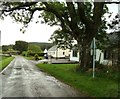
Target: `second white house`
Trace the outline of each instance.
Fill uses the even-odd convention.
[[[49,50],[48,48],[48,53],[47,51],[48,55],[49,55],[53,57],[54,58],[68,58],[70,55],[70,49],[65,49],[65,50],[61,48],[58,48],[56,44],[55,46],[52,46]]]

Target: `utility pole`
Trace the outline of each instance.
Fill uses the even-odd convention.
[[[95,76],[95,47],[96,49],[95,42],[95,36],[93,39],[93,79]]]
[[[119,74],[120,70],[120,27],[119,28],[118,33],[119,31],[118,36],[118,60],[117,64],[118,68],[118,78],[119,76],[118,81],[118,97],[120,97],[120,72]],[[118,12],[120,18],[120,4],[118,4]],[[119,21],[119,27],[120,25],[120,23]],[[119,1],[120,3],[120,0]]]

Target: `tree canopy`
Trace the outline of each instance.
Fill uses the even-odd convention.
[[[12,47],[15,45],[2,45],[2,51],[7,51],[14,48]]]
[[[48,49],[54,45],[51,43],[39,42],[31,42],[28,44],[33,44],[39,46],[40,46],[41,50],[44,51],[46,49]]]
[[[40,11],[38,18],[42,18],[45,19],[40,22],[45,23],[52,26],[53,25],[58,25],[61,27],[60,30],[59,30],[55,32],[68,41],[68,38],[70,38],[70,43],[72,40],[76,40],[77,42],[78,47],[79,51],[79,56],[80,56],[79,60],[81,67],[81,69],[86,69],[87,66],[90,61],[89,58],[89,48],[93,37],[98,37],[96,36],[103,38],[105,34],[106,25],[105,27],[106,22],[104,17],[103,16],[108,10],[105,4],[110,3],[112,2],[105,2],[105,0],[99,0],[99,2],[96,1],[98,0],[94,0],[94,2],[84,2],[84,0],[81,0],[81,2],[76,2],[73,0],[69,0],[69,2],[68,3],[67,0],[64,2],[21,2],[3,2],[1,3],[2,7],[2,16],[10,15],[12,17],[18,22],[19,22],[23,23],[27,28],[28,23],[32,21],[33,16],[35,12]],[[64,41],[63,44],[65,43]]]
[[[20,51],[21,54],[23,51],[27,51],[28,47],[28,43],[24,41],[16,41],[14,47],[14,49]]]
[[[33,44],[28,44],[28,50],[29,50],[34,53],[39,53],[43,51],[41,49],[40,46]]]

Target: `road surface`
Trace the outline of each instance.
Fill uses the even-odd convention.
[[[51,76],[43,72],[38,68],[35,65],[35,64],[28,60],[27,60],[20,56],[16,56],[14,60],[9,64],[7,68],[2,71],[0,75],[0,79],[2,83],[1,85],[0,83],[0,88],[3,88],[0,91],[0,97],[79,97],[83,96],[83,95],[79,93],[74,89],[67,85],[63,83]]]

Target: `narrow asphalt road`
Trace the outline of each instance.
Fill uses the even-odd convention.
[[[2,73],[1,71],[0,78],[0,82],[3,82],[0,85],[1,90],[0,91],[0,97],[82,97],[82,94],[81,94],[74,89],[67,85],[63,83],[51,76],[43,72],[38,68],[35,65],[35,64],[28,60],[27,60],[20,56],[16,56],[15,58],[8,66]]]

